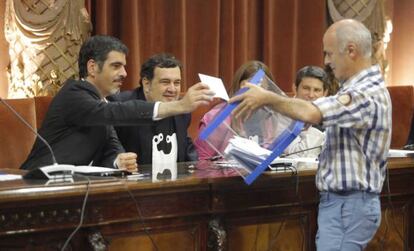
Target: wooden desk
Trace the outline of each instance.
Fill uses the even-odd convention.
[[[318,195],[314,183],[314,170],[303,170],[294,176],[289,173],[264,174],[250,186],[245,185],[241,178],[233,171],[217,168],[207,163],[199,162],[194,169],[187,163],[178,164],[178,178],[174,181],[165,180],[153,182],[150,176],[138,181],[130,181],[123,179],[104,179],[92,180],[89,186],[89,196],[86,206],[84,224],[71,243],[71,250],[155,250],[147,234],[151,235],[159,250],[299,250],[315,250],[314,239],[317,227],[316,223]],[[40,181],[19,181],[0,182],[0,250],[58,250],[79,222],[82,204],[86,191],[88,182],[83,180],[65,184],[46,184]],[[389,205],[385,185],[382,199],[383,213],[382,224],[379,231],[367,250],[396,250],[414,250],[414,209],[413,205],[414,193],[414,159],[393,159],[389,161],[391,198],[394,206]]]

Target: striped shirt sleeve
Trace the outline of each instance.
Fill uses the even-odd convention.
[[[333,96],[325,97],[316,100],[312,103],[321,111],[323,117],[322,122],[322,127],[327,127],[335,125],[344,128],[366,128],[371,126],[372,122],[373,113],[376,109],[373,109],[373,103],[370,97],[368,97],[361,92],[357,90],[350,90],[343,92],[339,93]],[[343,95],[349,95],[350,99],[350,103],[345,105],[338,100]]]

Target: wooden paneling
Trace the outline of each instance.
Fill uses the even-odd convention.
[[[378,231],[375,236],[366,249],[367,251],[388,250],[404,250],[404,236],[406,236],[404,226],[404,215],[406,212],[401,208],[391,209],[382,210],[382,220],[381,225]]]
[[[178,179],[173,181],[152,182],[149,177],[139,181],[129,181],[122,179],[93,179],[89,187],[89,198],[86,206],[84,224],[70,244],[72,250],[104,250],[99,247],[109,250],[156,250],[155,245],[161,250],[212,250],[216,251],[233,250],[315,250],[315,237],[317,229],[317,216],[318,194],[314,184],[314,169],[300,170],[297,177],[287,173],[272,173],[264,174],[250,186],[245,185],[241,178],[233,172],[226,172],[211,165],[203,166],[197,164],[198,169],[190,168],[189,164],[181,163],[178,168]],[[59,250],[66,239],[75,228],[80,220],[81,208],[87,187],[87,182],[83,180],[65,184],[47,184],[43,181],[20,181],[0,182],[0,250]],[[412,204],[414,200],[414,159],[394,159],[389,162],[389,183],[385,182],[382,197],[383,216],[380,228],[366,250],[414,250],[414,208]],[[151,241],[149,235],[154,240],[155,246]],[[19,170],[7,170],[15,173]]]
[[[309,244],[309,240],[305,235],[305,228],[308,227],[304,225],[301,215],[297,217],[289,217],[270,220],[266,223],[244,225],[236,224],[227,226],[228,232],[228,249],[232,250],[249,251],[253,250],[262,251],[290,251],[303,250]]]
[[[200,250],[199,241],[197,234],[197,229],[188,229],[185,231],[171,231],[162,233],[152,234],[150,235],[154,242],[158,250],[178,250],[189,251]],[[112,238],[110,242],[109,251],[118,251],[120,250],[125,251],[148,250],[154,250],[155,248],[150,238],[146,235],[142,235],[138,236],[132,236],[124,237]]]
[[[391,69],[391,82],[388,84],[395,85],[414,85],[414,72],[411,67],[414,63],[414,59],[412,56],[414,53],[414,42],[412,34],[414,33],[414,23],[412,19],[414,15],[414,1],[410,0],[392,0],[393,4],[393,20],[392,18],[393,26],[393,31],[391,34],[391,45],[390,50],[392,50]]]

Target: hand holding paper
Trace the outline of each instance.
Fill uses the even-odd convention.
[[[227,101],[229,100],[229,97],[222,81],[220,78],[218,78],[202,74],[199,73],[199,77],[202,83],[204,83],[208,85],[210,89],[211,90],[215,92],[215,93],[214,97],[217,97]]]

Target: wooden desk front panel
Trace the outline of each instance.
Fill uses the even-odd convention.
[[[71,243],[72,250],[99,250],[100,246],[109,250],[153,250],[154,248],[146,232],[150,234],[160,250],[302,250],[315,250],[314,240],[317,228],[317,211],[318,195],[314,183],[314,171],[303,171],[296,177],[285,174],[262,175],[252,186],[245,185],[241,178],[221,170],[186,170],[186,175],[182,175],[175,181],[152,182],[148,180],[133,182],[122,180],[92,182],[83,227]],[[67,185],[49,186],[19,182],[0,183],[0,250],[57,250],[64,242],[79,221],[81,205],[86,191],[86,181]],[[367,250],[409,250],[414,250],[413,232],[414,220],[414,210],[412,204],[414,197],[414,164],[413,160],[390,160],[390,185],[393,208],[389,205],[385,186],[382,199],[383,215],[381,227]],[[140,217],[134,201],[127,189],[133,194],[141,211]]]

